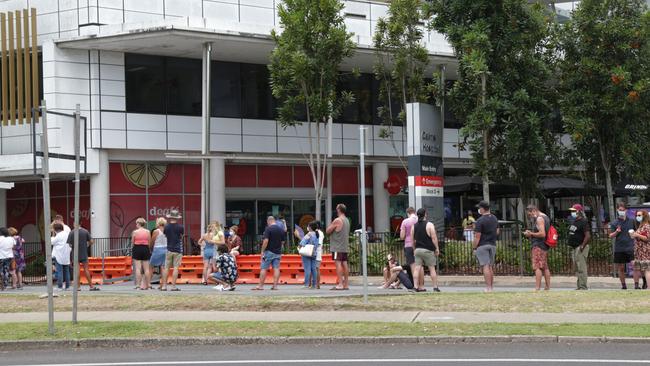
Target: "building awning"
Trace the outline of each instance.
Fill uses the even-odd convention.
[[[482,195],[482,181],[481,177],[473,176],[450,176],[445,177],[444,186],[444,193],[466,193],[470,195]],[[519,194],[519,188],[517,185],[509,183],[490,183],[490,193],[499,197],[517,197]]]
[[[14,187],[14,183],[2,182],[0,182],[0,189],[4,190],[8,190],[13,188]]]
[[[584,181],[576,179],[564,177],[545,177],[540,180],[540,189],[544,196],[548,198],[561,197],[574,197],[578,196],[601,195],[605,194],[605,190],[603,186],[599,185],[592,185],[584,182]]]
[[[276,45],[266,30],[261,29],[254,33],[250,32],[212,29],[205,27],[190,26],[190,18],[185,26],[177,20],[166,23],[136,27],[130,24],[124,24],[119,30],[112,26],[101,26],[98,34],[76,37],[56,42],[57,46],[61,48],[88,50],[98,50],[156,55],[161,56],[193,58],[201,59],[202,55],[202,45],[206,42],[213,42],[212,56],[214,60],[267,64],[271,53]],[[362,72],[372,72],[376,57],[374,50],[370,45],[358,45],[355,54],[349,59],[344,61],[342,65],[343,69],[359,68]],[[449,75],[457,75],[457,61],[453,55],[442,54],[429,56],[430,61],[429,68],[425,73],[431,74],[439,64],[445,64]]]

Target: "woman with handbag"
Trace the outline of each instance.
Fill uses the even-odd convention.
[[[15,241],[15,244],[13,250],[14,257],[13,264],[13,269],[16,276],[15,285],[17,289],[22,289],[23,285],[22,273],[25,271],[26,266],[24,245],[25,241],[22,237],[18,235],[18,231],[13,226],[8,228],[9,235],[13,237]]]
[[[304,288],[317,288],[318,267],[316,261],[317,263],[317,257],[319,242],[318,224],[315,220],[308,224],[308,233],[304,236],[299,244],[299,253],[301,257],[303,265],[305,277],[304,282]]]

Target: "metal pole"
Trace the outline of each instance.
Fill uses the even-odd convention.
[[[42,179],[43,191],[43,207],[44,233],[46,256],[47,290],[48,300],[48,327],[49,333],[53,335],[55,331],[54,327],[53,296],[52,260],[52,253],[50,233],[51,216],[50,205],[49,158],[49,153],[47,119],[47,109],[45,99],[42,102],[42,124],[41,147],[43,152],[42,165],[42,171],[43,175]]]
[[[73,266],[74,276],[73,300],[72,317],[72,323],[77,325],[78,295],[79,283],[80,279],[79,256],[79,241],[80,221],[79,209],[80,189],[80,104],[77,104],[75,109],[74,126],[74,138],[75,166],[74,191],[74,229],[73,256],[74,262]]]
[[[331,160],[333,155],[332,152],[332,142],[333,120],[331,116],[328,119],[327,129],[328,143],[328,157],[326,169],[326,177],[327,185],[326,189],[327,193],[326,206],[326,217],[324,221],[326,226],[330,224],[332,220],[332,164]]]
[[[201,161],[202,170],[201,207],[202,212],[201,221],[201,233],[205,232],[209,223],[210,213],[210,160],[205,158],[210,152],[210,134],[211,98],[210,94],[211,66],[211,59],[212,43],[207,42],[203,44],[202,65],[202,131],[202,155],[204,156]]]
[[[361,233],[362,255],[363,292],[364,303],[368,303],[368,287],[367,264],[367,242],[366,219],[365,188],[365,165],[366,133],[367,127],[359,126],[360,138],[360,174],[361,212]]]

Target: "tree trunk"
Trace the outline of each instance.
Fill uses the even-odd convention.
[[[614,203],[613,190],[611,176],[611,164],[607,158],[604,146],[600,142],[599,149],[601,157],[601,163],[605,174],[605,178],[607,201],[607,205],[609,212],[609,222],[612,222],[616,217]]]

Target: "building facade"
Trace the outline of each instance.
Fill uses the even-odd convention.
[[[71,114],[79,103],[83,121],[81,213],[82,224],[90,228],[96,237],[128,236],[137,216],[152,221],[175,208],[180,210],[191,238],[198,238],[201,228],[201,165],[196,156],[201,150],[203,46],[211,43],[210,153],[221,158],[210,160],[210,217],[229,224],[238,224],[242,234],[251,235],[261,232],[267,215],[284,216],[289,225],[303,225],[312,218],[315,210],[313,182],[303,154],[308,151],[308,124],[285,129],[275,120],[275,104],[268,83],[268,57],[274,46],[269,33],[278,27],[277,0],[0,0],[0,13],[35,7],[40,61],[42,65],[42,95],[48,111]],[[377,19],[386,15],[387,4],[373,1],[345,1],[344,19],[358,46],[354,57],[342,64],[342,72],[357,67],[363,72],[360,78],[345,80],[340,87],[353,91],[357,100],[332,124],[333,167],[322,209],[330,218],[328,199],[348,205],[355,228],[359,222],[359,176],[365,173],[368,225],[378,232],[389,231],[403,214],[409,200],[405,192],[388,192],[391,185],[406,186],[406,172],[399,159],[405,153],[405,129],[393,126],[393,143],[379,136],[382,127],[377,117],[377,83],[371,74],[374,60],[372,38]],[[15,187],[8,191],[0,190],[0,225],[16,226],[30,242],[40,240],[43,232],[41,170],[40,139],[33,136],[42,134],[42,124],[19,123],[0,126],[0,181],[15,182]],[[68,159],[51,158],[52,210],[72,222],[74,162]],[[443,148],[446,175],[468,175],[471,168],[469,152],[459,149],[459,124],[446,112]],[[455,80],[457,64],[452,49],[441,34],[425,30],[424,42],[431,60],[429,72],[444,70],[446,79]],[[73,122],[69,116],[48,114],[50,153],[66,156],[73,154]],[[370,133],[367,167],[362,173],[358,167],[359,126],[368,126]],[[462,195],[448,196],[449,211],[459,216],[465,201]],[[505,199],[496,203],[507,211]],[[328,143],[323,138],[323,154]]]

